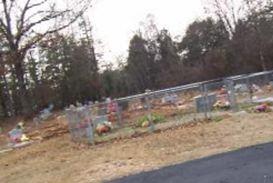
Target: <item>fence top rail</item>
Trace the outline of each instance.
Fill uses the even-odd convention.
[[[152,91],[148,93],[144,93],[130,96],[116,99],[114,100],[118,102],[126,101],[130,100],[143,98],[148,96],[164,94],[165,93],[171,92],[175,92],[184,90],[191,89],[199,87],[199,84],[195,83],[197,84],[191,84],[190,86],[186,85],[172,88],[164,89],[162,90]]]
[[[115,99],[115,101],[120,102],[126,101],[130,100],[143,98],[150,95],[158,95],[163,94],[169,92],[176,92],[185,90],[194,89],[200,87],[200,85],[213,83],[216,82],[222,82],[226,80],[234,80],[234,81],[238,80],[243,79],[260,76],[268,74],[273,74],[273,70],[269,70],[271,71],[266,71],[254,73],[237,75],[224,78],[218,78],[216,79],[199,82],[183,85],[165,89],[154,91],[152,91],[148,93],[144,93],[133,95],[126,97]]]
[[[245,74],[233,76],[228,77],[225,79],[237,80],[249,78],[256,77],[269,74],[273,74],[273,70],[269,70],[271,71],[266,71],[254,73]]]
[[[185,90],[194,89],[200,87],[200,85],[210,83],[222,81],[224,79],[217,79],[213,80],[207,81],[193,83],[185,85],[183,85],[166,89],[154,91],[152,91],[148,93],[144,93],[130,96],[121,98],[115,99],[115,101],[120,102],[128,100],[143,98],[147,96],[156,95],[165,94],[163,93],[172,92],[176,92]]]

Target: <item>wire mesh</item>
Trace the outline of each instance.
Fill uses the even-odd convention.
[[[78,107],[71,106],[70,108],[66,110],[66,114],[68,121],[68,125],[71,136],[74,141],[81,142],[94,143],[94,134],[91,115],[90,106],[86,106]]]
[[[69,127],[73,138],[77,141],[87,139],[88,142],[101,141],[133,135],[141,133],[151,132],[172,127],[183,124],[205,119],[209,119],[229,113],[236,112],[240,110],[244,110],[244,106],[254,105],[256,101],[268,100],[273,94],[273,71],[267,71],[258,73],[235,76],[208,81],[189,84],[157,91],[145,91],[145,93],[112,100],[110,99],[84,107],[76,108],[67,110],[67,115],[69,123]],[[96,128],[101,124],[111,124],[107,132],[99,135]]]

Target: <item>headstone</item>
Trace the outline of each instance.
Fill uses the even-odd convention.
[[[206,110],[212,110],[213,108],[213,106],[217,100],[216,98],[216,94],[212,93],[210,95],[209,93],[207,97],[205,97],[203,96],[199,96],[195,97],[196,108],[198,113],[207,112]],[[207,98],[207,102],[206,99],[206,98]]]
[[[237,84],[237,86],[236,84],[234,88],[236,92],[248,92],[248,88],[247,84]]]
[[[162,103],[165,104],[176,104],[178,100],[178,96],[175,94],[170,94],[172,95],[166,94],[162,99]]]

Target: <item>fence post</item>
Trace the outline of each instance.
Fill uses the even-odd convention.
[[[155,126],[152,118],[152,113],[151,108],[150,95],[151,91],[150,90],[146,90],[145,93],[145,102],[147,107],[148,113],[148,119],[150,124],[149,129],[150,132],[153,132],[155,130]]]
[[[122,108],[119,104],[118,100],[114,99],[113,102],[115,103],[116,111],[117,122],[117,126],[118,128],[121,127],[122,122],[122,118],[121,114],[122,112]]]
[[[209,105],[210,101],[209,103],[208,93],[208,89],[207,84],[204,84],[204,88],[205,102],[206,117],[206,119],[209,119],[210,117],[209,113],[210,115],[210,109]]]
[[[68,127],[72,140],[75,140],[74,129],[73,123],[74,123],[73,117],[74,117],[72,113],[73,112],[71,108],[72,107],[68,108],[67,108],[65,112],[66,112],[66,116],[68,123]]]
[[[205,117],[205,119],[208,119],[208,105],[207,107],[208,99],[207,101],[208,96],[207,91],[207,86],[206,88],[205,84],[201,84],[200,86],[201,94],[202,99],[201,97],[201,99],[203,107],[202,107],[204,111],[203,110]]]
[[[117,116],[118,120],[117,118],[118,123],[118,127],[121,127],[122,123],[122,118],[121,113],[122,115],[122,110],[120,106],[117,106]]]
[[[248,76],[246,80],[248,81],[246,81],[248,89],[250,99],[250,103],[254,102],[253,101],[253,90],[252,86],[250,82],[250,78]]]
[[[230,104],[231,107],[233,112],[238,112],[238,107],[236,99],[234,84],[234,81],[232,80],[226,80],[225,82],[227,86],[228,90],[228,96]]]
[[[88,144],[89,143],[93,145],[95,144],[95,135],[94,137],[95,130],[93,124],[93,117],[92,113],[91,109],[92,110],[91,106],[87,105],[84,110],[86,111],[86,120],[88,121],[87,124],[86,132],[88,140]]]

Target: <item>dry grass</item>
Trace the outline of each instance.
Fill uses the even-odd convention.
[[[161,167],[211,155],[236,149],[243,147],[261,143],[273,141],[273,116],[271,112],[264,114],[250,114],[230,117],[219,122],[206,123],[184,127],[173,130],[169,130],[159,133],[144,136],[132,139],[127,139],[91,147],[80,146],[72,143],[68,135],[66,135],[56,138],[18,150],[8,153],[0,155],[0,182],[28,182],[43,183],[48,182],[57,183],[78,182],[82,183],[99,182],[143,171],[160,168]]]

